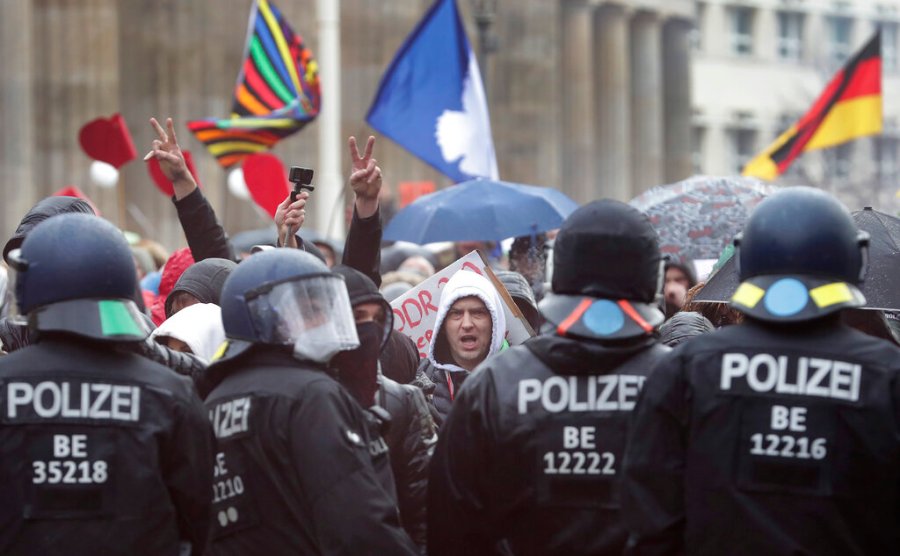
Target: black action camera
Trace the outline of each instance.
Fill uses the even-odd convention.
[[[312,169],[294,166],[291,166],[289,173],[289,181],[293,183],[294,185],[293,191],[294,197],[304,189],[309,190],[311,193],[316,188],[311,184],[313,179],[314,173]]]

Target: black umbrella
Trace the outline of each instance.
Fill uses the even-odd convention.
[[[891,311],[900,309],[900,288],[896,287],[900,275],[900,219],[867,207],[852,214],[853,218],[859,229],[870,233],[869,261],[867,273],[864,281],[860,288],[867,301],[865,308]],[[734,257],[732,257],[714,274],[708,280],[706,284],[695,297],[694,301],[728,302],[740,283],[736,271]]]

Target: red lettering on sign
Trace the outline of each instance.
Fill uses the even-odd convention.
[[[418,296],[421,306],[424,310],[424,315],[429,315],[429,309],[433,312],[437,314],[438,308],[432,304],[432,295],[428,290],[424,290],[419,292]]]
[[[395,316],[394,322],[395,328],[398,332],[402,332],[404,330],[406,321],[403,314],[400,310],[396,308],[392,308],[392,311]],[[399,328],[395,327],[399,324]]]
[[[402,309],[404,313],[405,321],[411,328],[417,326],[422,322],[423,312],[416,299],[410,298],[402,302]],[[416,317],[411,317],[410,312],[411,307],[415,312]]]
[[[462,266],[462,270],[464,270],[468,269],[473,271],[480,275],[483,275],[482,271],[476,266],[473,263],[469,262],[465,262]]]
[[[433,333],[431,329],[425,331],[424,335],[419,337],[416,341],[416,345],[419,349],[420,358],[427,358],[427,353],[425,353],[426,349],[429,345],[432,339]]]

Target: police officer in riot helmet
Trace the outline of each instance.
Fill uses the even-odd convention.
[[[212,390],[205,399],[219,447],[214,468],[212,554],[414,554],[414,546],[401,527],[392,494],[380,484],[369,453],[370,439],[363,410],[327,371],[328,362],[339,352],[357,348],[359,343],[344,280],[311,254],[291,249],[278,249],[257,253],[238,266],[225,282],[221,298],[222,318],[227,341],[208,371]]]
[[[657,366],[646,382],[635,415],[625,459],[623,498],[631,554],[808,554],[900,554],[900,436],[900,348],[840,324],[840,310],[866,303],[858,287],[866,271],[868,235],[858,230],[847,210],[834,198],[815,188],[793,187],[774,194],[758,206],[735,241],[740,283],[731,305],[745,315],[745,322],[694,338]]]
[[[649,369],[670,351],[658,343],[654,331],[665,319],[658,307],[662,266],[657,236],[646,216],[624,203],[603,199],[578,208],[563,224],[556,239],[551,290],[539,305],[546,323],[543,334],[483,362],[466,381],[444,426],[432,462],[428,498],[428,548],[431,555],[470,554],[622,554],[627,536],[619,511],[619,476],[629,417]]]
[[[66,214],[49,219],[37,226],[19,248],[9,253],[10,264],[18,273],[14,295],[27,320],[34,343],[0,359],[0,554],[53,554],[203,554],[208,540],[213,439],[206,413],[189,380],[156,363],[118,347],[143,341],[150,332],[131,298],[137,284],[132,255],[122,233],[105,220],[86,214]]]

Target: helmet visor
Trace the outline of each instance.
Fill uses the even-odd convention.
[[[259,341],[271,344],[293,345],[295,355],[301,359],[325,363],[337,352],[356,348],[359,344],[347,290],[341,278],[332,274],[321,274],[295,278],[287,281],[270,284],[248,293],[246,297],[251,319]]]

